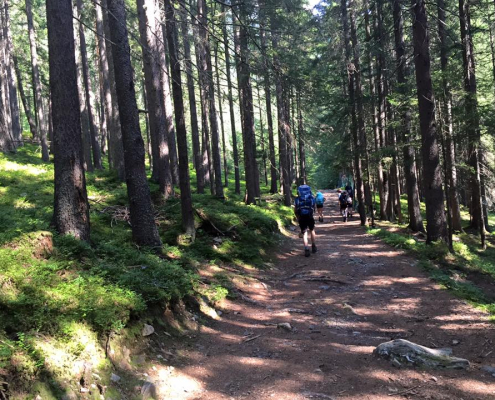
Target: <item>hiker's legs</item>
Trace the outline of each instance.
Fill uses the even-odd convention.
[[[309,244],[308,243],[308,230],[307,228],[304,232],[303,237],[304,247],[307,248],[308,248]],[[312,237],[313,236],[313,232],[311,232]]]
[[[316,235],[314,230],[312,230],[310,231],[311,237],[311,241],[314,246],[316,242]]]

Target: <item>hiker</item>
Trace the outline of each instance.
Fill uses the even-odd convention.
[[[316,195],[315,202],[316,200],[316,207],[319,217],[319,222],[323,222],[324,221],[323,216],[323,207],[325,200],[325,198],[323,194],[319,191],[318,191]]]
[[[352,198],[349,194],[347,190],[342,190],[339,196],[340,211],[342,216],[343,216],[343,221],[346,222],[347,220],[347,216],[352,217]]]
[[[314,198],[311,192],[311,188],[307,185],[302,185],[297,188],[298,195],[295,200],[295,214],[298,219],[298,222],[303,236],[304,246],[304,253],[305,257],[310,257],[310,252],[308,238],[308,230],[310,231],[312,247],[312,252],[316,254],[317,250],[315,242],[315,234],[314,229],[315,223],[313,215],[316,203]]]

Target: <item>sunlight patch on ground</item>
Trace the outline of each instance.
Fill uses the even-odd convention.
[[[190,399],[197,398],[198,394],[205,391],[202,384],[197,380],[172,367],[166,366],[157,366],[155,371],[156,377],[154,375],[158,398],[163,399]]]
[[[472,396],[485,396],[488,394],[493,394],[495,399],[495,383],[488,384],[477,380],[471,379],[460,379],[458,380],[453,380],[449,383],[460,390],[465,392],[469,391]],[[466,386],[470,388],[466,390]]]
[[[22,171],[30,175],[37,176],[46,173],[47,171],[45,168],[37,166],[26,164],[28,165],[24,165],[17,163],[9,161],[6,161],[2,162],[2,170],[5,171]]]

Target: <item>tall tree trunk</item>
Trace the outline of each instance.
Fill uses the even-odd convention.
[[[76,55],[75,55],[77,71],[77,82],[79,101],[81,118],[83,151],[83,163],[85,171],[90,172],[94,172],[91,149],[91,140],[89,128],[90,123],[87,104],[85,96],[82,67],[79,30],[76,25],[74,34]],[[74,14],[77,15],[77,10],[74,9]]]
[[[262,59],[264,70],[264,86],[267,122],[268,128],[269,152],[270,174],[270,193],[274,194],[277,193],[278,187],[278,175],[275,152],[272,110],[271,99],[270,76],[270,71],[267,53],[267,43],[264,22],[265,24],[265,18],[263,13],[260,17],[260,35]],[[262,13],[262,8],[264,5],[260,2],[260,13]]]
[[[4,0],[3,19],[3,30],[5,51],[5,59],[10,105],[12,133],[16,148],[22,144],[22,132],[20,122],[20,116],[16,80],[12,57],[14,52],[11,34],[10,25],[9,0]]]
[[[146,90],[147,105],[150,130],[150,138],[152,142],[152,148],[155,147],[155,157],[158,157],[157,163],[160,192],[162,196],[166,199],[173,194],[172,178],[169,153],[168,133],[166,129],[165,101],[161,78],[161,69],[165,67],[160,61],[160,53],[157,41],[160,39],[162,31],[160,22],[156,20],[156,15],[160,15],[158,3],[154,0],[137,0],[137,9],[144,64],[144,74]]]
[[[422,151],[424,175],[423,173],[427,221],[427,243],[446,239],[447,235],[441,172],[434,109],[434,102],[430,66],[429,38],[425,0],[412,0],[413,16],[413,34],[414,56],[416,71],[417,97],[418,97],[420,125],[422,141]]]
[[[52,110],[54,133],[54,165],[55,173],[54,184],[55,188],[54,207],[54,222],[57,231],[62,234],[68,234],[82,240],[89,241],[90,237],[90,226],[89,209],[82,155],[81,129],[76,70],[72,5],[70,0],[46,0],[46,7],[49,49],[50,89],[52,100]]]
[[[126,181],[130,210],[130,218],[133,240],[139,245],[151,247],[161,247],[161,242],[155,222],[145,168],[145,157],[144,144],[139,125],[139,119],[133,75],[130,57],[130,48],[128,38],[124,0],[108,0],[110,36],[112,43],[112,50],[115,72],[115,78],[124,151]]]
[[[200,54],[202,53],[199,37],[199,22],[197,18],[195,18],[194,25],[195,50],[196,56],[196,63],[198,67],[198,78],[200,93],[200,97],[202,132],[202,146],[201,148],[203,169],[205,173],[205,183],[210,183],[210,191],[213,195],[215,189],[213,175],[210,146],[210,133],[208,119],[209,112],[208,111],[208,102],[205,96],[204,86],[207,85],[204,75],[201,71],[201,67],[202,62]]]
[[[167,41],[166,32],[166,26],[162,23],[162,32],[163,42],[159,40],[157,41],[158,45],[158,49],[160,56],[160,61],[164,68],[162,68],[162,79],[164,94],[166,122],[166,127],[168,134],[168,145],[170,153],[170,163],[172,176],[172,180],[175,185],[179,184],[179,170],[178,166],[177,143],[174,121],[174,112],[172,104],[172,95],[170,91],[170,81],[169,76],[170,67],[169,62]]]
[[[298,127],[299,149],[300,175],[304,184],[307,184],[306,161],[305,147],[304,136],[305,138],[304,131],[304,124],[301,105],[301,95],[299,90],[297,93],[297,101],[298,123]]]
[[[28,29],[28,33],[30,46],[33,84],[35,95],[35,107],[37,114],[39,137],[41,141],[42,155],[42,161],[49,162],[49,153],[47,139],[47,126],[42,103],[42,90],[39,71],[37,50],[36,45],[36,36],[34,28],[33,17],[31,5],[31,0],[25,0]]]
[[[376,3],[377,8],[375,21],[376,29],[375,28],[378,48],[379,46],[377,61],[377,78],[378,108],[378,141],[377,145],[378,149],[382,148],[386,146],[386,134],[387,120],[386,116],[387,100],[387,84],[385,74],[386,67],[385,52],[385,34],[383,26],[383,0],[377,0]],[[382,157],[380,155],[379,164],[379,174],[378,178],[380,203],[380,218],[387,221],[389,218],[387,211],[388,210],[389,190],[389,179],[387,171],[383,168]]]
[[[203,87],[204,97],[208,107],[211,136],[211,149],[214,173],[214,179],[215,187],[214,192],[217,197],[224,198],[221,171],[221,161],[219,141],[219,134],[215,100],[214,85],[214,78],[212,69],[212,65],[210,49],[208,25],[208,13],[206,0],[197,0],[200,39],[200,66],[203,77]]]
[[[219,67],[218,58],[218,47],[219,43],[216,41],[214,50],[215,62],[215,68],[216,82],[218,101],[218,111],[220,119],[221,132],[222,138],[222,152],[223,160],[224,182],[224,187],[228,187],[228,168],[226,150],[226,145],[225,130],[223,114],[222,100],[223,96],[220,87]]]
[[[188,20],[186,8],[184,0],[179,0],[184,10],[182,14],[181,26],[183,41],[185,68],[187,79],[187,83],[189,103],[189,107],[191,122],[191,130],[193,153],[196,175],[197,193],[204,193],[204,188],[205,184],[204,179],[204,167],[202,162],[200,141],[196,101],[196,97],[191,56],[190,45],[191,39],[188,28]]]
[[[290,99],[290,82],[286,76],[285,81],[283,95],[284,106],[284,110],[286,125],[287,151],[287,155],[289,166],[289,180],[291,187],[295,180],[294,169],[293,141],[292,126],[291,127]]]
[[[281,172],[280,176],[282,189],[284,197],[284,206],[291,206],[292,201],[289,174],[289,164],[287,150],[287,122],[285,117],[284,94],[281,66],[277,52],[278,50],[278,40],[279,30],[277,24],[275,13],[271,13],[270,20],[272,33],[271,37],[272,41],[273,60],[275,76],[277,107],[279,142],[279,163]]]
[[[257,82],[257,88],[258,106],[259,112],[260,134],[260,140],[262,156],[263,174],[265,182],[265,185],[268,186],[267,163],[267,159],[265,145],[264,131],[263,118],[263,112],[261,103],[261,99],[259,87],[259,82]]]
[[[7,60],[5,56],[6,40],[3,28],[3,2],[0,1],[0,151],[6,152],[9,151],[15,151],[16,148],[9,121],[9,116],[7,112],[10,110],[10,106],[8,96],[8,90],[6,68],[6,64]]]
[[[80,42],[81,60],[85,98],[89,121],[89,128],[93,161],[94,167],[97,169],[102,169],[100,146],[98,142],[98,136],[96,120],[95,118],[92,99],[94,96],[92,92],[92,88],[89,73],[89,66],[88,62],[84,29],[82,21],[83,15],[83,0],[77,0],[76,2],[77,10],[80,22],[79,23],[79,34]]]
[[[229,106],[232,140],[233,147],[234,169],[235,188],[234,190],[236,194],[240,194],[240,182],[239,159],[239,151],[237,141],[237,137],[235,121],[235,117],[233,97],[232,87],[231,70],[231,66],[229,44],[227,32],[227,26],[226,21],[222,26],[222,31],[224,46],[225,61],[226,69],[228,93]],[[222,13],[225,13],[225,5],[222,5]]]
[[[108,66],[108,81],[110,89],[110,96],[106,95],[109,109],[109,160],[110,168],[116,170],[120,180],[124,181],[126,176],[125,172],[123,144],[122,129],[120,123],[120,119],[116,85],[115,76],[115,68],[113,56],[113,52],[108,50],[101,55],[106,54]],[[106,39],[110,39],[109,15],[107,9],[107,0],[102,0],[100,2],[103,12],[103,18],[104,34]]]
[[[3,117],[6,124],[10,145],[12,146],[12,150],[15,150],[16,144],[12,130],[12,120],[10,103],[9,80],[7,71],[8,67],[8,51],[7,38],[4,32],[5,21],[4,16],[4,5],[0,1],[0,81],[1,89],[0,104],[2,108]]]
[[[369,62],[368,67],[370,98],[370,104],[372,119],[372,124],[373,138],[375,138],[375,151],[378,151],[376,138],[379,136],[378,115],[378,110],[376,104],[376,83],[374,73],[375,58],[372,53],[372,42],[370,17],[370,13],[365,13],[364,17],[365,21],[365,38],[367,46],[367,55]],[[372,212],[372,223],[374,226],[375,208],[375,193],[372,199],[371,191],[369,192],[367,201]],[[381,163],[378,163],[377,176],[378,185],[374,183],[375,190],[381,186],[383,178],[381,167]],[[371,167],[368,147],[366,150],[366,156],[368,160],[368,175],[371,180]],[[363,8],[369,10],[368,1],[364,0]]]
[[[349,1],[349,11],[351,34],[351,39],[353,54],[353,66],[349,56],[348,73],[355,75],[354,76],[356,103],[357,125],[353,132],[354,137],[355,153],[354,159],[356,179],[355,185],[357,189],[358,210],[362,226],[366,225],[365,189],[362,173],[363,169],[362,162],[362,158],[366,150],[366,134],[364,118],[364,111],[362,95],[360,59],[360,52],[354,14],[354,5],[352,0]]]
[[[187,146],[187,137],[183,99],[183,95],[181,77],[181,69],[178,57],[177,38],[177,31],[175,19],[175,12],[171,0],[165,0],[166,26],[169,52],[172,69],[172,90],[174,103],[175,119],[177,134],[179,169],[179,180],[181,196],[182,226],[186,234],[191,236],[193,241],[195,237],[195,231],[192,201],[190,186],[189,170]]]
[[[485,230],[483,212],[481,189],[480,162],[480,152],[481,136],[478,109],[477,96],[477,86],[475,68],[474,52],[471,27],[470,6],[468,1],[463,0],[459,0],[459,14],[462,45],[463,51],[464,79],[465,97],[464,101],[465,109],[465,129],[468,140],[468,162],[472,170],[470,178],[471,198],[471,212],[472,218],[471,227],[480,231],[482,245],[484,248],[485,242]]]
[[[406,182],[408,204],[409,228],[414,231],[418,231],[425,232],[420,211],[420,204],[416,172],[416,164],[415,160],[414,149],[410,144],[412,140],[411,117],[411,111],[406,101],[407,91],[407,79],[409,72],[405,51],[405,47],[403,25],[403,16],[399,0],[393,0],[393,10],[397,71],[397,88],[398,92],[402,97],[401,101],[407,104],[400,109],[402,124],[398,127],[400,140],[403,144],[404,171]]]
[[[23,106],[25,115],[28,122],[33,139],[37,139],[37,130],[36,123],[33,117],[30,106],[25,93],[22,79],[21,72],[19,68],[17,56],[13,54],[14,69],[16,74],[19,92]]]
[[[241,19],[239,30],[239,44],[240,52],[237,65],[239,86],[241,98],[241,102],[243,129],[244,159],[246,183],[246,193],[245,200],[246,204],[256,204],[256,198],[260,196],[259,183],[259,177],[257,169],[256,156],[256,148],[254,118],[254,109],[253,98],[250,74],[248,42],[248,32],[245,23],[245,19],[248,14],[247,6],[244,4],[239,7],[239,14]]]
[[[440,41],[440,53],[442,73],[443,101],[443,117],[445,121],[445,144],[446,148],[445,155],[446,170],[449,189],[449,196],[448,200],[449,204],[451,222],[451,226],[454,231],[462,231],[462,226],[459,201],[458,197],[457,178],[457,169],[455,163],[455,150],[453,138],[452,105],[452,98],[449,80],[447,74],[449,52],[447,40],[447,34],[445,28],[446,21],[445,10],[445,4],[444,0],[437,0],[438,18],[438,33]]]

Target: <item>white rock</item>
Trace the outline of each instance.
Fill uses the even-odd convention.
[[[112,372],[110,380],[113,382],[115,382],[115,383],[120,381],[121,379],[121,377],[113,373]]]
[[[146,324],[145,323],[142,332],[142,336],[147,336],[152,335],[155,331],[153,326]]]

